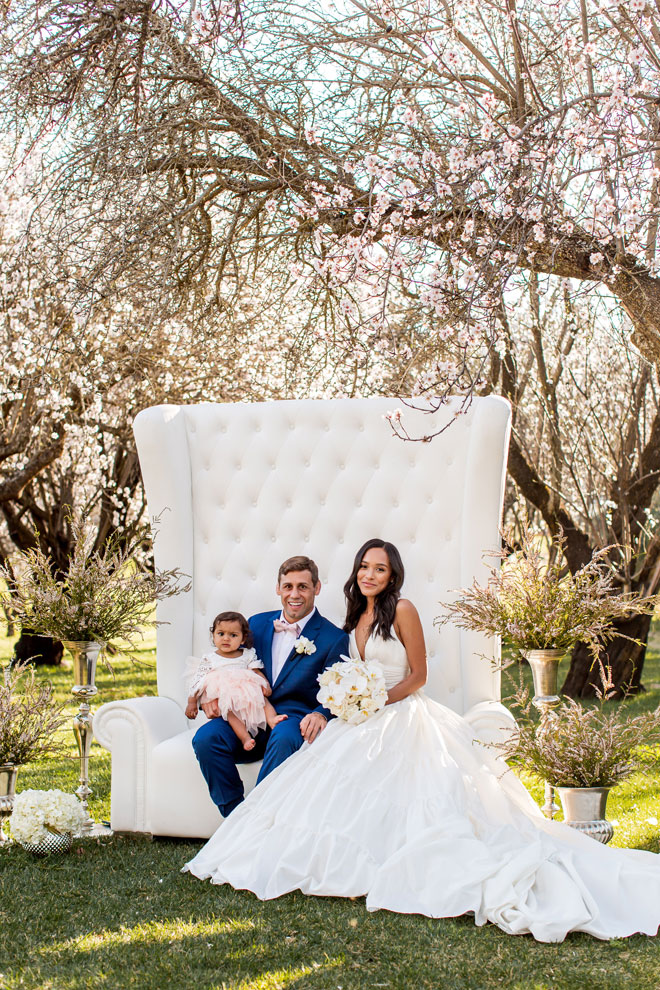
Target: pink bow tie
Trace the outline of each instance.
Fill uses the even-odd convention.
[[[301,631],[300,626],[296,623],[289,623],[283,620],[277,619],[273,622],[275,632],[288,632],[293,633],[298,637]]]

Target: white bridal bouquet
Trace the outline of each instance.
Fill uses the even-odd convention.
[[[51,834],[74,834],[80,830],[86,818],[83,807],[74,794],[66,794],[60,790],[52,789],[48,791],[29,789],[21,792],[16,796],[10,822],[12,837],[21,844],[31,844],[36,845],[44,841]]]
[[[379,663],[373,661],[365,662],[342,656],[341,660],[326,669],[318,678],[320,689],[317,696],[319,702],[330,710],[332,714],[352,724],[359,724],[386,705],[387,693],[383,672]]]

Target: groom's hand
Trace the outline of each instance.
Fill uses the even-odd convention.
[[[207,717],[207,718],[211,719],[219,717],[219,708],[217,699],[212,699],[212,700],[201,705],[203,711]]]
[[[310,743],[314,741],[327,724],[327,722],[323,715],[317,712],[310,712],[300,721],[300,730],[303,737],[304,741]]]

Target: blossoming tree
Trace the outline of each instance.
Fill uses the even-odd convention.
[[[7,57],[14,85],[10,104],[43,131],[66,122],[66,140],[52,142],[60,202],[94,201],[86,222],[95,229],[94,278],[111,280],[129,265],[147,265],[189,284],[219,277],[239,265],[245,252],[267,252],[279,241],[298,254],[305,271],[333,298],[345,322],[372,343],[388,335],[399,292],[405,292],[433,334],[446,334],[467,352],[484,337],[496,338],[499,291],[519,271],[557,274],[608,289],[631,321],[638,347],[653,362],[660,356],[660,285],[655,260],[660,172],[657,93],[660,28],[657,11],[642,0],[552,3],[475,0],[339,0],[335,3],[248,0],[239,7],[214,0],[172,0],[167,4],[59,0],[44,4],[23,0],[10,8]],[[441,385],[461,377],[462,363],[440,368]]]
[[[660,155],[657,86],[660,75],[660,15],[646,0],[541,2],[537,0],[334,0],[243,0],[170,0],[162,5],[114,0],[16,0],[7,13],[5,64],[10,80],[1,97],[6,121],[48,144],[48,201],[59,216],[77,216],[58,236],[59,257],[76,273],[76,288],[98,300],[128,287],[149,313],[174,314],[184,299],[235,310],[268,272],[278,272],[269,298],[305,300],[291,331],[280,335],[289,383],[301,358],[312,393],[382,390],[385,382],[436,394],[458,386],[468,392],[494,382],[517,402],[526,390],[510,374],[529,339],[538,395],[530,406],[554,423],[535,463],[531,421],[520,414],[509,467],[525,495],[538,505],[549,527],[566,527],[574,565],[598,541],[589,510],[569,511],[576,459],[556,436],[563,383],[578,389],[575,373],[548,379],[541,352],[515,319],[515,307],[546,277],[568,280],[597,306],[609,300],[609,318],[624,355],[634,343],[650,366],[660,358],[660,280],[656,258],[659,212]],[[655,371],[632,374],[623,443],[593,447],[578,472],[582,494],[589,474],[599,481],[599,507],[613,500],[614,512],[598,538],[630,539],[655,575],[655,552],[648,513],[657,482],[653,401]],[[582,388],[601,388],[604,377],[592,347]],[[593,420],[611,429],[606,400]],[[625,465],[613,484],[611,463],[619,451]],[[557,472],[563,463],[561,499],[556,494]],[[623,561],[622,580],[637,572]],[[639,432],[633,418],[649,415]]]
[[[510,518],[516,514],[515,497],[522,496],[552,534],[564,532],[566,563],[574,573],[587,562],[595,550],[610,546],[609,559],[619,590],[653,596],[660,586],[660,535],[656,513],[660,460],[660,425],[657,372],[626,345],[625,333],[613,320],[604,300],[597,308],[587,296],[573,292],[564,280],[539,280],[531,276],[528,297],[520,297],[515,313],[502,313],[501,351],[489,364],[488,382],[509,397],[513,406],[513,426],[508,465],[511,487],[507,497]],[[651,615],[639,614],[614,623],[620,634],[607,645],[607,658],[618,694],[639,689]],[[580,643],[574,650],[564,691],[575,696],[588,696],[601,686],[590,652]]]

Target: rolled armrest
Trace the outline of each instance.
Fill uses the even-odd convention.
[[[143,734],[145,743],[151,748],[164,740],[185,730],[189,723],[179,705],[170,698],[147,696],[139,698],[108,702],[100,707],[93,717],[93,727],[95,738],[105,748],[111,751],[118,727],[123,719],[129,719]]]
[[[472,706],[464,715],[476,736],[485,743],[506,741],[511,731],[516,730],[516,722],[513,716],[507,708],[499,702],[491,701],[485,701]]]
[[[117,831],[150,832],[151,828],[147,818],[147,804],[146,795],[152,751],[161,742],[186,730],[189,723],[179,705],[171,699],[163,697],[144,697],[106,703],[93,715],[93,731],[98,742],[112,754],[111,825]]]

